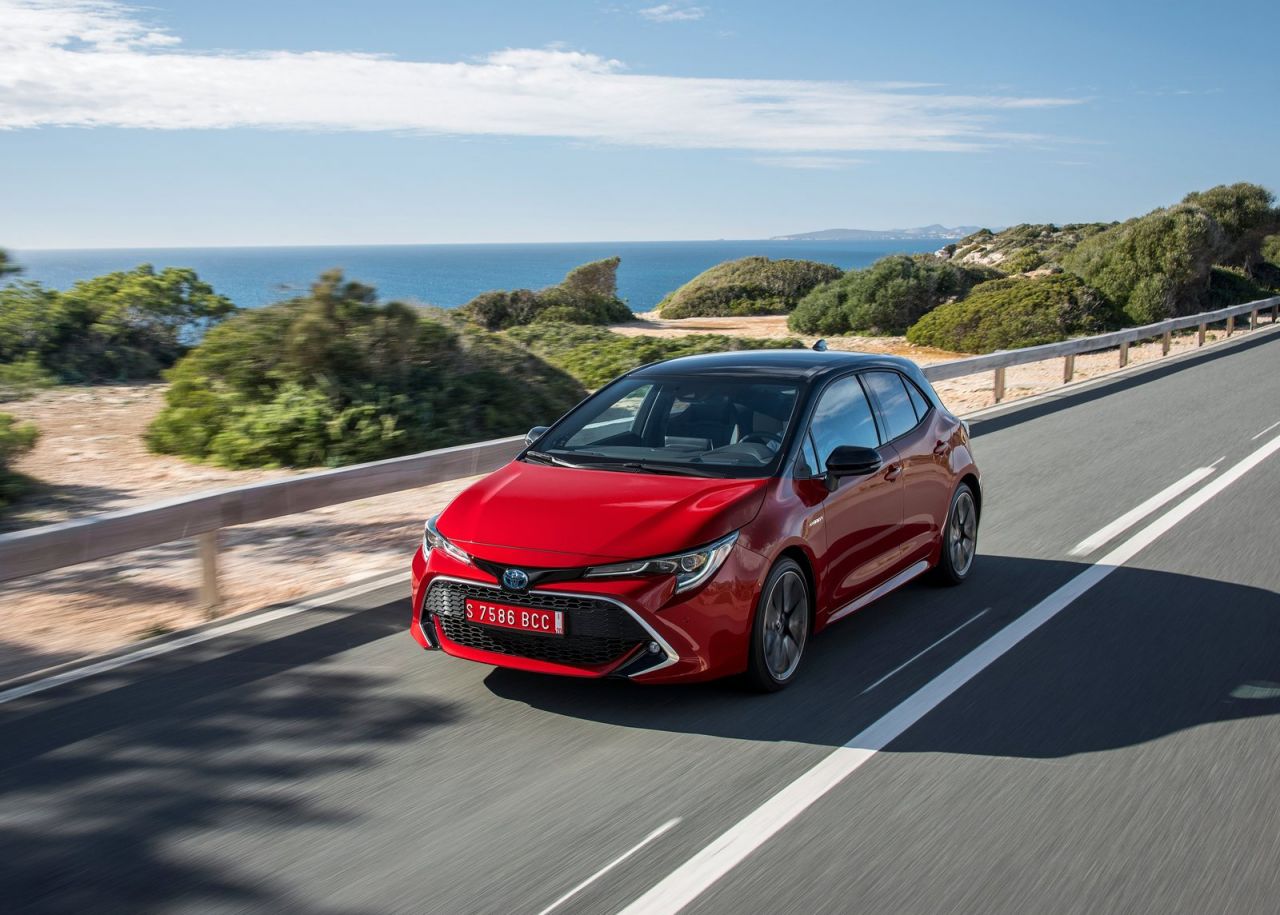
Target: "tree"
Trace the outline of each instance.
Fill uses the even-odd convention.
[[[1222,228],[1224,247],[1216,259],[1217,263],[1250,269],[1263,258],[1260,249],[1265,237],[1280,230],[1280,210],[1274,206],[1275,198],[1271,192],[1258,185],[1242,182],[1230,185],[1220,185],[1205,191],[1189,193],[1183,200],[1184,204],[1198,207],[1208,213]]]
[[[496,330],[528,324],[537,321],[552,321],[579,324],[606,324],[627,321],[634,317],[628,306],[617,297],[616,274],[621,258],[611,257],[576,267],[559,283],[536,292],[526,289],[482,293],[461,307],[460,313],[469,320],[489,330]]]
[[[8,252],[0,248],[0,279],[7,275],[14,274],[21,272],[22,268],[10,259]]]
[[[753,256],[718,264],[700,274],[663,298],[657,307],[663,318],[680,318],[696,316],[715,316],[785,314],[792,310],[803,297],[820,284],[839,278],[844,272],[832,265],[796,259],[771,260],[762,256]]]
[[[948,300],[963,296],[977,283],[1000,276],[999,272],[985,267],[955,263],[929,254],[895,255],[883,258],[865,269],[850,271],[839,279],[816,288],[801,300],[788,321],[792,331],[822,334],[860,332],[879,335],[902,334],[922,316]]]

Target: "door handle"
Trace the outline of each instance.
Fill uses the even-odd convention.
[[[947,442],[939,439],[933,449],[933,454],[937,456],[944,456],[950,452],[951,448],[950,444]]]
[[[897,479],[901,474],[903,469],[901,464],[894,463],[889,465],[885,470],[884,479],[891,481]]]

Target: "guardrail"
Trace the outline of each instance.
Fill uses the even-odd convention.
[[[196,540],[201,570],[199,598],[211,615],[216,615],[220,600],[218,581],[218,532],[223,528],[262,521],[333,505],[490,472],[505,464],[520,448],[524,438],[515,436],[202,494],[0,535],[0,583],[178,540]],[[996,402],[1003,400],[1005,368],[1062,357],[1064,361],[1064,383],[1072,381],[1075,355],[1119,347],[1119,366],[1126,366],[1131,343],[1160,337],[1167,356],[1173,332],[1198,327],[1198,345],[1204,345],[1207,325],[1225,321],[1227,336],[1232,335],[1237,317],[1250,315],[1250,329],[1257,327],[1260,312],[1271,308],[1271,324],[1280,319],[1280,301],[1278,297],[1095,336],[928,365],[922,370],[932,382],[992,371]]]

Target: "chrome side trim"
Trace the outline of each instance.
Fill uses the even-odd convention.
[[[846,605],[831,615],[828,619],[828,623],[834,622],[850,614],[903,585],[921,574],[928,569],[928,563],[924,560],[920,560],[880,585]]]
[[[599,594],[537,589],[525,593],[532,594],[544,594],[591,600],[599,600],[615,605],[633,618],[661,648],[667,657],[663,662],[640,672],[645,675],[665,668],[679,661],[679,656],[665,639],[645,620],[633,609],[618,599]],[[430,581],[449,581],[475,587],[481,587],[504,594],[514,593],[493,584],[446,575],[434,575]],[[425,610],[425,597],[431,588],[429,583],[424,593],[424,612]],[[519,604],[518,593],[512,602]]]

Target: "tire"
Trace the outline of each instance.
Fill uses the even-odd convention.
[[[793,681],[799,668],[812,626],[812,599],[806,579],[799,565],[791,559],[782,559],[774,566],[764,584],[753,618],[746,683],[753,689],[762,692],[773,692],[783,689]]]
[[[978,529],[978,516],[974,492],[968,484],[962,483],[954,493],[948,513],[946,523],[941,533],[940,558],[934,570],[934,578],[937,583],[952,586],[961,584],[971,574],[976,557],[976,548]]]

